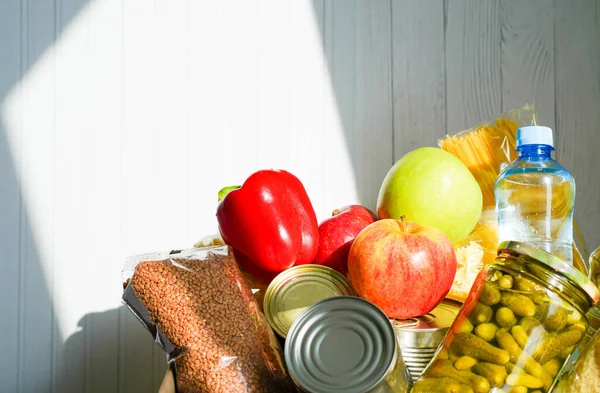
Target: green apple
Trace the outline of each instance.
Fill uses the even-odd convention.
[[[409,221],[439,229],[447,235],[455,245],[468,236],[478,222],[482,209],[482,192],[475,178],[464,164],[453,155],[441,149],[432,147],[422,147],[409,152],[396,162],[385,177],[378,196],[377,211],[379,217],[399,219],[402,215]]]

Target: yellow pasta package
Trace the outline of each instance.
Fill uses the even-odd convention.
[[[537,125],[535,106],[531,104],[527,104],[521,107],[502,114],[493,120],[482,123],[468,130],[462,131],[452,135],[448,135],[438,142],[440,148],[454,155],[464,163],[475,177],[481,188],[483,196],[483,210],[495,207],[494,191],[494,182],[503,168],[517,158],[516,145],[516,131],[520,126]]]
[[[484,264],[493,262],[496,255],[498,243],[497,222],[495,209],[494,186],[497,177],[506,166],[517,158],[516,145],[516,131],[520,126],[537,125],[535,104],[526,104],[521,107],[505,112],[493,120],[487,121],[468,129],[446,137],[438,141],[439,147],[460,159],[472,173],[480,186],[483,196],[483,210],[479,222],[469,236],[455,247],[458,265],[454,283],[447,297],[459,301],[464,301],[470,290],[476,275]],[[573,243],[574,266],[583,272],[587,273],[584,257]],[[573,223],[581,246],[585,251],[585,245],[576,223]],[[565,208],[563,199],[557,198],[553,209]]]
[[[476,276],[484,264],[494,262],[498,244],[497,223],[495,210],[494,185],[496,179],[504,167],[517,158],[516,145],[516,131],[521,126],[537,124],[535,106],[531,104],[527,104],[521,107],[502,114],[493,120],[487,121],[471,128],[446,137],[438,141],[439,147],[457,157],[464,163],[474,176],[482,190],[483,200],[483,211],[478,223],[469,236],[455,247],[458,265],[454,283],[447,297],[462,302],[468,294]]]

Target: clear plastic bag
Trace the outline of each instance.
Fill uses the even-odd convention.
[[[179,393],[208,393],[295,392],[295,388],[284,367],[281,347],[263,315],[260,311],[251,291],[237,265],[231,249],[226,246],[218,246],[136,256],[127,260],[124,271],[125,287],[122,300],[151,333],[167,354],[167,360],[174,365],[176,386]]]
[[[467,166],[479,184],[483,197],[483,209],[495,208],[494,194],[494,182],[504,167],[517,158],[516,147],[516,132],[519,127],[537,124],[535,106],[530,104],[526,104],[521,107],[503,113],[495,119],[484,122],[464,131],[449,135],[437,142],[440,148],[454,155]]]
[[[447,297],[460,302],[464,302],[473,284],[478,273],[485,264],[493,263],[497,255],[498,238],[496,214],[494,209],[487,209],[483,211],[479,221],[469,236],[460,243],[455,245],[455,250],[457,258],[457,270],[453,284]]]
[[[563,376],[557,386],[552,393],[587,393],[600,392],[600,333],[596,332],[592,339],[579,356],[574,365],[573,369],[570,373]]]
[[[440,148],[454,155],[464,163],[475,177],[482,191],[483,197],[483,210],[479,222],[468,237],[455,246],[458,265],[454,283],[447,297],[463,302],[468,294],[477,274],[484,264],[493,262],[495,258],[498,244],[497,223],[495,210],[494,185],[496,179],[504,167],[517,158],[516,147],[516,130],[521,126],[536,124],[536,116],[535,105],[527,104],[520,107],[499,115],[496,119],[484,122],[469,129],[449,135],[437,142]]]
[[[535,105],[531,104],[526,104],[521,107],[509,111],[499,115],[496,119],[486,121],[469,129],[450,135],[438,141],[439,147],[460,159],[469,169],[476,179],[482,189],[484,210],[495,207],[494,190],[494,183],[499,174],[504,167],[517,158],[516,147],[516,131],[520,126],[537,125]]]

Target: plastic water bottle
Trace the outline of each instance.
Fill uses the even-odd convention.
[[[572,264],[573,220],[575,197],[575,182],[569,171],[552,158],[551,154],[554,149],[552,128],[540,126],[526,126],[517,130],[516,143],[519,156],[499,174],[494,187],[499,229],[499,241],[510,240],[524,242],[556,255],[566,262]]]

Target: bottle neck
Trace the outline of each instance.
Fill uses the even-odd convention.
[[[548,145],[534,144],[530,144],[526,145],[522,145],[516,148],[519,154],[519,157],[533,157],[535,156],[545,158],[551,158],[551,154],[554,149],[553,147]]]

